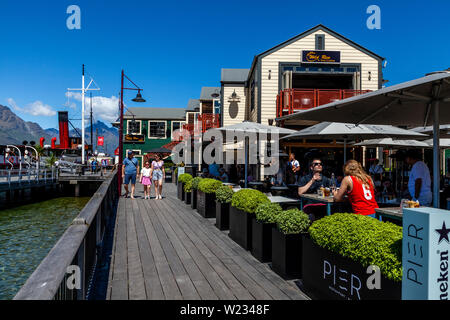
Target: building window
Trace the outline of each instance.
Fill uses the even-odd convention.
[[[177,130],[183,131],[182,130],[182,125],[186,124],[185,123],[184,121],[172,121],[171,124],[172,128],[171,129],[171,139],[173,140],[174,136],[173,138],[173,133]]]
[[[250,107],[251,111],[253,111],[255,107],[255,81],[253,80],[251,84],[250,93]]]
[[[127,134],[141,134],[142,132],[142,120],[127,120]]]
[[[325,50],[325,35],[323,34],[317,34],[315,38],[315,50]]]
[[[221,113],[220,106],[221,108],[220,102],[219,100],[214,100],[214,112],[215,114],[219,114]]]
[[[148,137],[151,139],[163,139],[167,138],[166,133],[166,128],[167,122],[165,121],[149,121],[149,132]]]

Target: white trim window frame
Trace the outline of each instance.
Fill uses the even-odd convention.
[[[173,131],[174,133],[173,124],[176,122],[180,123],[179,124],[179,128],[181,132],[183,128],[181,127],[185,124],[187,123],[184,121],[173,121],[172,119],[171,124],[171,140],[173,140]]]
[[[148,138],[151,139],[167,139],[167,120],[148,120]],[[152,137],[151,134],[151,123],[164,123],[164,136],[158,137]]]
[[[132,133],[135,134],[142,134],[142,120],[135,120],[135,122],[139,122],[140,124],[140,128],[139,133]],[[131,134],[129,132],[129,123],[133,120],[127,120],[127,134]]]

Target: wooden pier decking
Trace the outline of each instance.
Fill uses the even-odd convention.
[[[176,185],[167,182],[164,187],[162,200],[144,200],[142,191],[137,192],[137,199],[123,198],[119,200],[109,278],[107,299],[116,300],[166,299],[171,300],[184,299],[191,300],[242,299],[255,300],[287,299],[302,300],[309,299],[293,282],[284,280],[272,271],[268,265],[259,262],[252,255],[237,244],[224,232],[217,229],[214,225],[215,219],[206,219],[176,198]],[[141,190],[143,186],[137,185],[137,189]]]

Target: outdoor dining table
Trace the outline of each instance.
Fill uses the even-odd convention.
[[[403,216],[402,211],[402,207],[401,209],[399,205],[395,207],[391,207],[377,208],[375,210],[375,215],[378,220],[382,221],[382,217],[385,217],[401,221]]]
[[[327,207],[327,215],[331,215],[331,206],[334,202],[335,203],[333,196],[324,197],[317,194],[302,194],[301,196],[300,194],[301,206],[301,210],[303,210],[303,199],[307,199],[307,200],[319,203],[322,203],[326,205]]]
[[[288,207],[290,206],[294,206],[296,207],[301,205],[301,199],[292,198],[281,196],[268,196],[268,198],[271,202],[272,203],[278,203],[284,210]]]

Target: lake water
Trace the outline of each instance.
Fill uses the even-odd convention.
[[[62,235],[67,228],[89,200],[89,197],[82,197],[78,198],[70,197],[61,197],[33,204],[26,205],[7,210],[0,210],[0,300],[12,299],[25,282]]]

